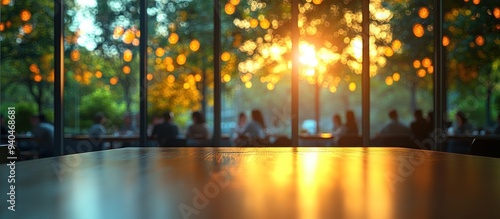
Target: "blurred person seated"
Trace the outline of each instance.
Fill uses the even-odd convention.
[[[103,113],[100,112],[95,115],[94,120],[94,124],[90,127],[88,131],[90,138],[91,141],[93,145],[93,151],[95,151],[103,149],[103,148],[108,145],[104,143],[102,138],[107,134],[107,131],[104,125],[107,120],[107,119]]]
[[[332,135],[335,136],[340,136],[343,132],[345,129],[344,125],[342,124],[340,115],[336,114],[333,117],[332,121],[333,121]]]
[[[136,126],[133,124],[132,119],[133,118],[132,115],[127,113],[128,114],[125,114],[123,119],[123,123],[119,131],[120,136],[121,135],[128,136],[133,136],[138,134],[138,130]]]
[[[267,135],[265,131],[266,127],[264,121],[263,116],[260,110],[252,110],[251,115],[251,121],[246,125],[244,129],[240,134],[238,138],[237,145],[244,146],[249,145],[247,146],[252,146],[263,145],[267,143]]]
[[[186,134],[186,139],[194,139],[205,140],[209,139],[209,132],[204,116],[198,111],[194,111],[191,116],[193,123],[188,128]]]
[[[359,131],[357,125],[354,113],[353,111],[349,110],[350,111],[346,111],[346,122],[344,126],[344,129],[341,135],[348,136],[357,136],[359,135]]]
[[[335,113],[332,119],[333,124],[332,131],[333,140],[332,143],[334,145],[338,145],[338,142],[341,137],[346,130],[345,126],[342,124],[340,115]]]
[[[423,116],[422,110],[417,109],[419,110],[415,110],[414,114],[414,118],[415,120],[411,123],[410,128],[410,129],[412,133],[412,137],[421,140],[429,137],[429,135],[431,131],[431,126],[429,123]]]
[[[51,157],[55,155],[54,142],[54,126],[47,122],[45,115],[39,115],[31,117],[32,132],[39,158]]]
[[[166,111],[163,115],[163,119],[164,119],[163,123],[155,125],[153,128],[151,137],[156,138],[158,141],[158,146],[175,146],[178,134],[179,134],[179,130],[177,126],[173,123],[174,114],[170,111]]]
[[[381,131],[379,135],[382,136],[408,136],[412,135],[410,129],[399,121],[398,115],[397,111],[393,109],[394,110],[390,110],[388,114],[390,121]]]
[[[455,116],[455,121],[449,131],[449,134],[454,135],[470,135],[474,132],[473,127],[468,121],[468,119],[467,117],[463,111],[458,111]]]
[[[247,124],[247,119],[248,121],[246,114],[243,112],[242,112],[239,114],[238,121],[236,129],[236,134],[238,135],[242,133],[243,133],[244,130]]]
[[[251,115],[251,121],[247,124],[242,133],[242,135],[247,135],[248,137],[255,138],[264,138],[266,137],[265,130],[266,127],[264,121],[263,116],[260,110],[252,110]]]

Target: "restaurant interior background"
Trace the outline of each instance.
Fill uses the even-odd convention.
[[[211,125],[214,120],[214,80],[221,80],[221,135],[231,135],[236,127],[239,113],[259,109],[263,112],[269,132],[291,136],[291,108],[292,54],[291,1],[220,0],[220,57],[215,57],[214,20],[213,2],[202,0],[147,0],[148,32],[142,34],[140,30],[139,0],[78,0],[64,2],[64,135],[85,134],[92,123],[96,113],[103,112],[108,119],[105,125],[110,135],[118,133],[125,115],[131,115],[133,124],[144,129],[144,124],[139,124],[140,100],[140,35],[147,34],[147,123],[166,110],[171,110],[182,134],[190,123],[192,111],[202,111]],[[299,0],[299,116],[300,132],[313,134],[332,131],[332,115],[338,113],[344,118],[345,110],[353,110],[360,128],[362,111],[362,3],[357,0],[332,1],[322,0]],[[403,122],[407,124],[413,120],[413,111],[420,108],[426,113],[433,110],[434,84],[434,20],[433,1],[417,0],[371,0],[369,25],[370,127],[372,137],[386,124],[388,109],[397,109]],[[500,112],[500,3],[495,0],[444,0],[442,27],[443,69],[446,73],[446,119],[453,122],[456,111],[463,110],[478,131],[493,127]],[[15,0],[1,0],[0,40],[1,47],[0,68],[0,86],[1,112],[6,112],[8,106],[15,106],[18,115],[16,125],[18,134],[30,132],[30,115],[44,114],[53,122],[55,89],[54,80],[54,2],[50,0],[27,1]],[[214,62],[219,58],[221,62],[221,78],[214,78]],[[315,122],[319,121],[318,133]]]

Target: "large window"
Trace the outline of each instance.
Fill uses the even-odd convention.
[[[493,1],[479,0],[443,1],[443,22],[438,25],[444,32],[443,39],[436,39],[435,12],[434,3],[422,0],[392,1],[371,0],[369,4],[369,60],[363,60],[362,0],[349,0],[337,2],[316,0],[298,1],[298,44],[297,65],[293,65],[292,30],[293,1],[221,0],[215,15],[220,15],[220,25],[214,25],[214,5],[212,1],[195,0],[177,1],[147,0],[148,33],[140,32],[140,0],[122,0],[64,1],[64,114],[54,116],[54,74],[54,32],[53,11],[57,9],[52,1],[23,1],[5,0],[1,2],[0,37],[1,48],[0,81],[1,112],[5,114],[7,107],[15,106],[19,115],[16,133],[27,135],[28,140],[32,131],[30,117],[44,113],[50,123],[58,116],[64,117],[65,146],[71,147],[63,153],[79,152],[73,147],[83,140],[108,148],[139,145],[139,130],[146,130],[150,133],[153,126],[161,122],[163,112],[170,111],[174,113],[174,123],[179,126],[179,138],[184,138],[192,121],[191,114],[197,110],[204,116],[210,133],[220,133],[212,129],[220,124],[220,132],[225,145],[230,145],[239,128],[238,117],[242,112],[251,121],[251,110],[259,109],[264,118],[267,134],[273,138],[284,137],[291,139],[292,133],[329,138],[333,127],[333,116],[338,114],[344,124],[346,120],[346,111],[353,111],[359,134],[362,135],[362,82],[363,64],[369,61],[370,91],[370,137],[374,138],[389,121],[388,110],[396,109],[403,124],[408,125],[413,121],[414,110],[421,109],[425,117],[434,107],[434,78],[436,74],[446,76],[445,115],[445,124],[452,135],[457,112],[463,112],[473,127],[468,134],[485,134],[492,131],[500,111],[500,94],[498,89],[500,57],[500,3]],[[103,132],[108,140],[85,139],[92,131],[93,125],[103,116]],[[140,124],[140,89],[147,89],[147,124]],[[299,115],[291,115],[292,89],[299,89]],[[140,86],[140,58],[147,58],[146,72],[147,86]],[[436,40],[443,45],[442,63],[436,63],[434,55]],[[147,57],[140,57],[140,36],[147,35]],[[292,82],[292,66],[298,66],[299,86],[295,88]],[[221,62],[220,78],[215,76],[214,62]],[[292,130],[292,123],[296,118],[301,130]],[[219,100],[223,103],[220,112],[213,111]],[[221,39],[214,39],[215,31],[220,31]],[[213,56],[218,47],[220,41],[220,55]],[[438,64],[443,64],[443,72],[438,72]],[[213,88],[220,82],[221,92]],[[153,139],[147,146],[157,145]]]

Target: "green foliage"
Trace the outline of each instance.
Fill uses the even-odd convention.
[[[92,93],[83,97],[82,97],[80,105],[80,119],[81,117],[80,128],[83,130],[87,130],[94,122],[95,115],[100,112],[104,114],[108,120],[105,126],[108,128],[112,128],[117,127],[121,123],[121,119],[125,112],[125,105],[121,102],[116,101],[116,96],[111,93],[108,89],[98,88]]]
[[[21,102],[15,104],[16,112],[16,132],[19,133],[27,132],[32,130],[31,121],[31,117],[35,115],[37,115],[36,105],[32,102]],[[5,111],[2,112],[6,112],[6,109]]]

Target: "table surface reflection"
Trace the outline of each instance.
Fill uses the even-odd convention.
[[[0,218],[59,218],[63,219],[142,218],[308,218],[498,218],[500,214],[500,159],[398,148],[127,148],[20,162],[16,166],[16,212],[7,211],[7,203],[3,201]],[[7,166],[1,165],[2,182],[7,179]],[[6,183],[1,183],[0,191],[6,200],[7,187]]]

